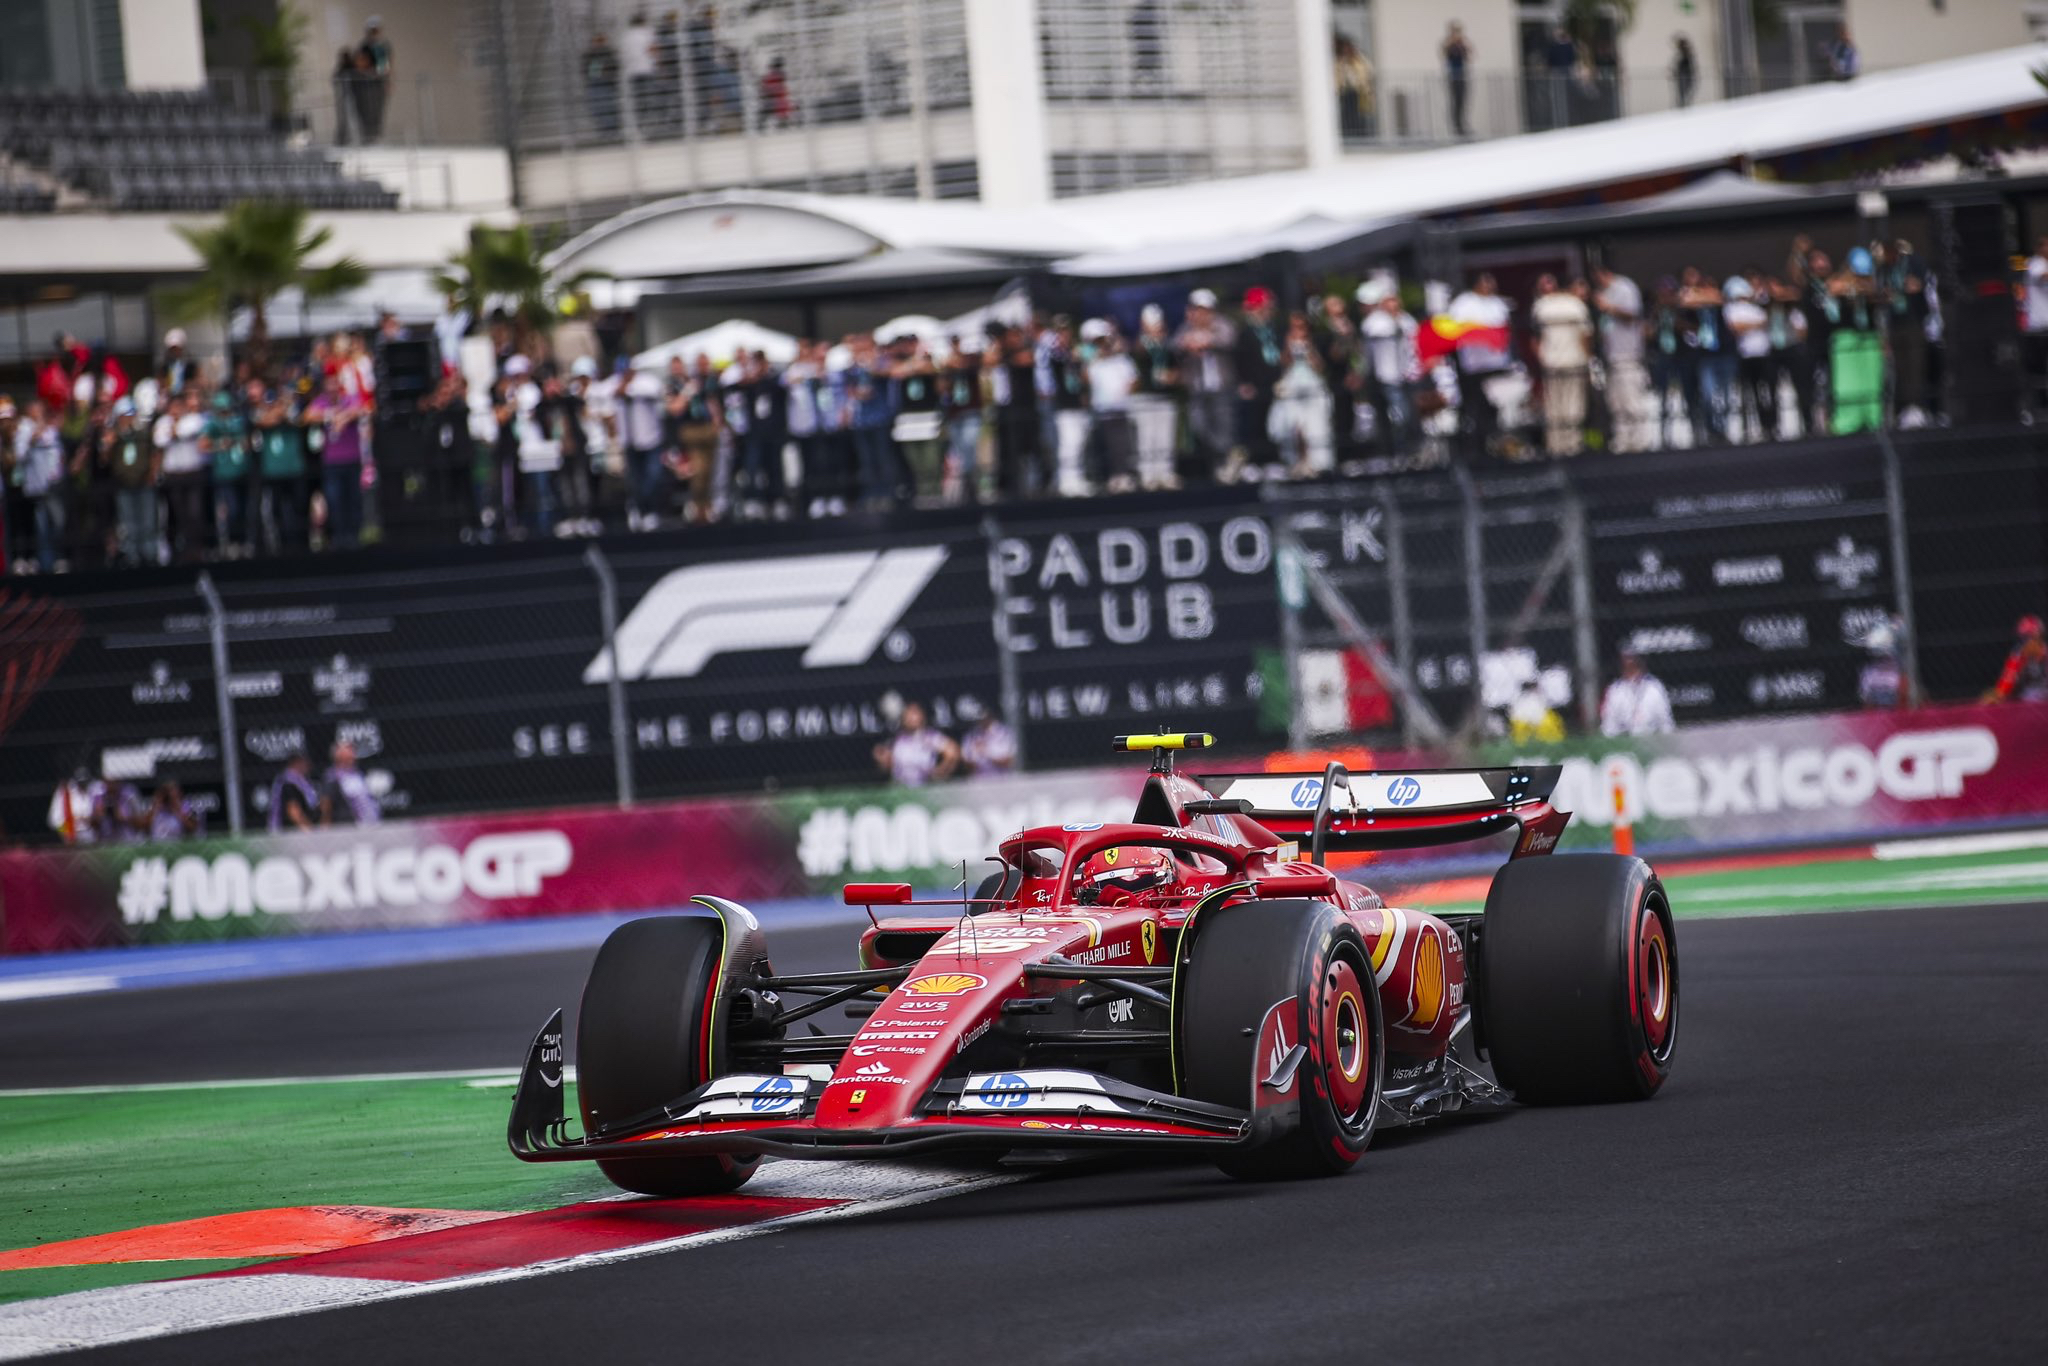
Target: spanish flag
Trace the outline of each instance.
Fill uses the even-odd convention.
[[[1418,331],[1416,340],[1419,363],[1426,369],[1454,351],[1468,346],[1506,352],[1510,344],[1510,330],[1505,326],[1491,326],[1458,321],[1443,313],[1431,317]]]

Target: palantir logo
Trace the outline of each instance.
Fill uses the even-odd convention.
[[[881,551],[871,550],[693,565],[669,573],[654,585],[619,625],[616,641],[619,675],[627,680],[694,677],[718,654],[802,648],[804,668],[856,665],[868,661],[936,574],[949,553],[942,545]],[[612,678],[611,653],[600,649],[583,671],[586,684],[605,683]]]

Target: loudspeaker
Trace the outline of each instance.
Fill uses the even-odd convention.
[[[2025,400],[2025,380],[2011,272],[2016,236],[2011,210],[2003,200],[1988,198],[1940,201],[1934,206],[1936,237],[1934,262],[1940,283],[1946,356],[1944,369],[1945,411],[1954,425],[2008,422],[2018,419]]]
[[[378,375],[378,395],[380,402],[401,410],[414,406],[438,383],[439,369],[435,343],[429,340],[408,340],[381,341],[376,348],[375,359]]]

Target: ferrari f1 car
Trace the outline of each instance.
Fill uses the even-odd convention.
[[[754,916],[716,895],[695,898],[706,914],[657,916],[621,925],[599,950],[582,1000],[577,1051],[581,1136],[572,1136],[563,1110],[563,1016],[558,1010],[533,1042],[515,1095],[508,1142],[525,1161],[593,1160],[621,1188],[666,1196],[726,1191],[746,1182],[762,1157],[879,1158],[955,1149],[1135,1149],[1207,1155],[1234,1176],[1268,1179],[1343,1172],[1359,1160],[1380,1124],[1413,1123],[1482,1106],[1639,1100],[1654,1094],[1670,1073],[1678,1028],[1679,978],[1671,909],[1653,869],[1635,857],[1551,854],[1569,815],[1549,805],[1557,768],[1267,774],[1192,779],[1174,771],[1173,753],[1210,744],[1207,735],[1120,736],[1117,747],[1155,756],[1132,821],[1025,828],[1004,842],[975,895],[917,901],[906,884],[848,884],[846,902],[871,908],[855,971],[778,974]],[[1434,915],[1395,906],[1324,864],[1328,854],[1455,842],[1514,830],[1513,855],[1493,878],[1483,914]],[[822,1033],[814,1021],[835,1008],[857,1022],[850,1033]]]

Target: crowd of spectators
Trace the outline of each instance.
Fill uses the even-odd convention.
[[[223,559],[356,544],[362,525],[376,379],[367,344],[353,332],[314,342],[305,358],[262,373],[245,359],[225,382],[188,356],[184,331],[172,328],[153,372],[133,381],[116,358],[62,333],[36,374],[35,391],[20,402],[0,394],[0,564],[14,573]]]
[[[97,777],[84,762],[53,793],[47,817],[49,828],[67,845],[163,844],[205,837],[207,805],[188,797],[177,780],[163,777],[146,797],[141,786],[104,767]],[[329,768],[315,776],[310,756],[302,750],[291,754],[271,785],[267,801],[268,828],[272,833],[313,830],[338,825],[374,825],[382,820],[381,806],[368,775],[358,767],[354,747],[340,740],[331,749]]]
[[[473,538],[571,536],[723,521],[834,517],[856,510],[1328,477],[1425,465],[1722,446],[1940,422],[1941,316],[1934,275],[1907,241],[1851,245],[1839,263],[1801,235],[1781,262],[1715,279],[1690,266],[1645,283],[1604,267],[1581,279],[1545,273],[1514,299],[1485,273],[1456,295],[1374,275],[1355,287],[1283,301],[1267,286],[1246,288],[1231,307],[1207,288],[1146,303],[1130,318],[1046,316],[949,335],[905,333],[797,340],[793,357],[680,355],[658,366],[585,354],[566,364],[498,318],[488,324],[497,360],[488,388],[456,370],[464,320],[437,329],[442,378],[407,416],[447,486],[435,513]],[[0,544],[13,571],[185,561],[352,546],[377,519],[378,347],[407,333],[389,318],[367,337],[343,333],[262,371],[244,360],[225,384],[192,361],[174,329],[153,372],[134,382],[104,351],[61,336],[21,404],[0,396]],[[2034,385],[2048,365],[2048,241],[2028,266],[2023,311]]]

